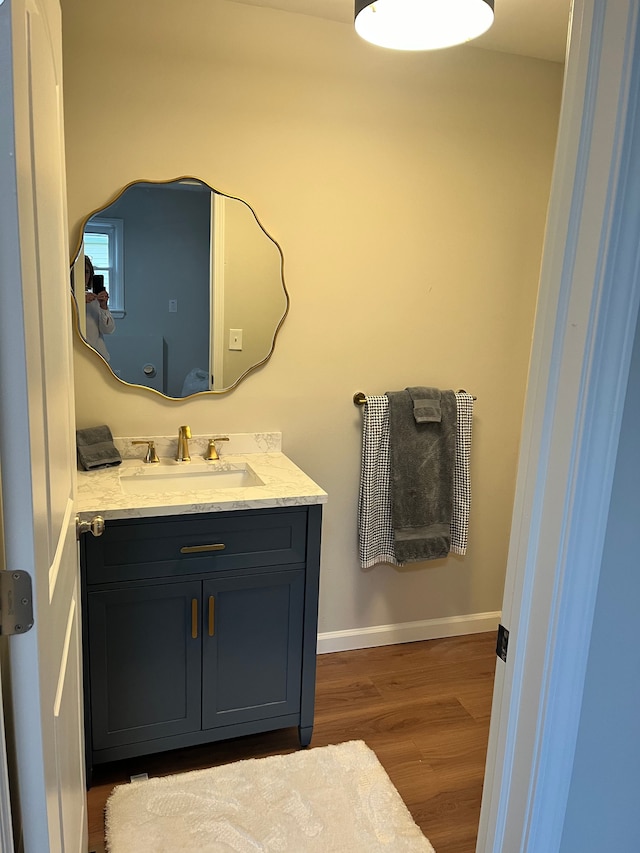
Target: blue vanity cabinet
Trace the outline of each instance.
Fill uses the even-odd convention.
[[[311,741],[314,705],[321,505],[107,521],[102,537],[81,537],[86,748],[88,781],[95,764],[295,725],[303,747]]]

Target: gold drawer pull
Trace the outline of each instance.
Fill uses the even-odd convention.
[[[183,546],[179,551],[184,554],[194,553],[198,553],[216,551],[220,551],[225,549],[225,544],[217,543],[218,544],[213,544],[193,546]]]
[[[215,603],[214,596],[209,596],[208,605],[208,633],[210,637],[214,637],[214,609]]]
[[[198,639],[198,601],[194,598],[192,601],[192,629],[191,634],[193,639]]]

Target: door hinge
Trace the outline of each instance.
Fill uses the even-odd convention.
[[[0,635],[12,635],[25,633],[32,628],[34,623],[31,576],[25,571],[19,570],[10,571],[0,570]]]
[[[496,652],[497,656],[501,659],[506,662],[507,658],[509,631],[501,624],[499,624],[498,630]]]

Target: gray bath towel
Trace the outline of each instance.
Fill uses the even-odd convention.
[[[406,389],[411,397],[413,404],[413,412],[416,423],[441,422],[441,393],[439,389],[427,387],[410,387]]]
[[[417,422],[414,416],[414,404],[409,390],[387,393],[389,404],[390,451],[392,513],[396,558],[403,563],[447,557],[451,546],[451,521],[453,505],[453,478],[456,442],[456,399],[453,391],[442,391],[440,398],[441,421]]]
[[[79,464],[85,470],[92,470],[98,468],[115,466],[121,464],[121,456],[114,444],[111,432],[107,424],[75,431]]]

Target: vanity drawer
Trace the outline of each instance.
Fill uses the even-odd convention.
[[[307,537],[307,507],[233,512],[107,521],[102,537],[82,536],[86,570],[85,582],[90,585],[121,582],[138,579],[172,577],[251,568],[266,568],[304,564],[306,559]]]

